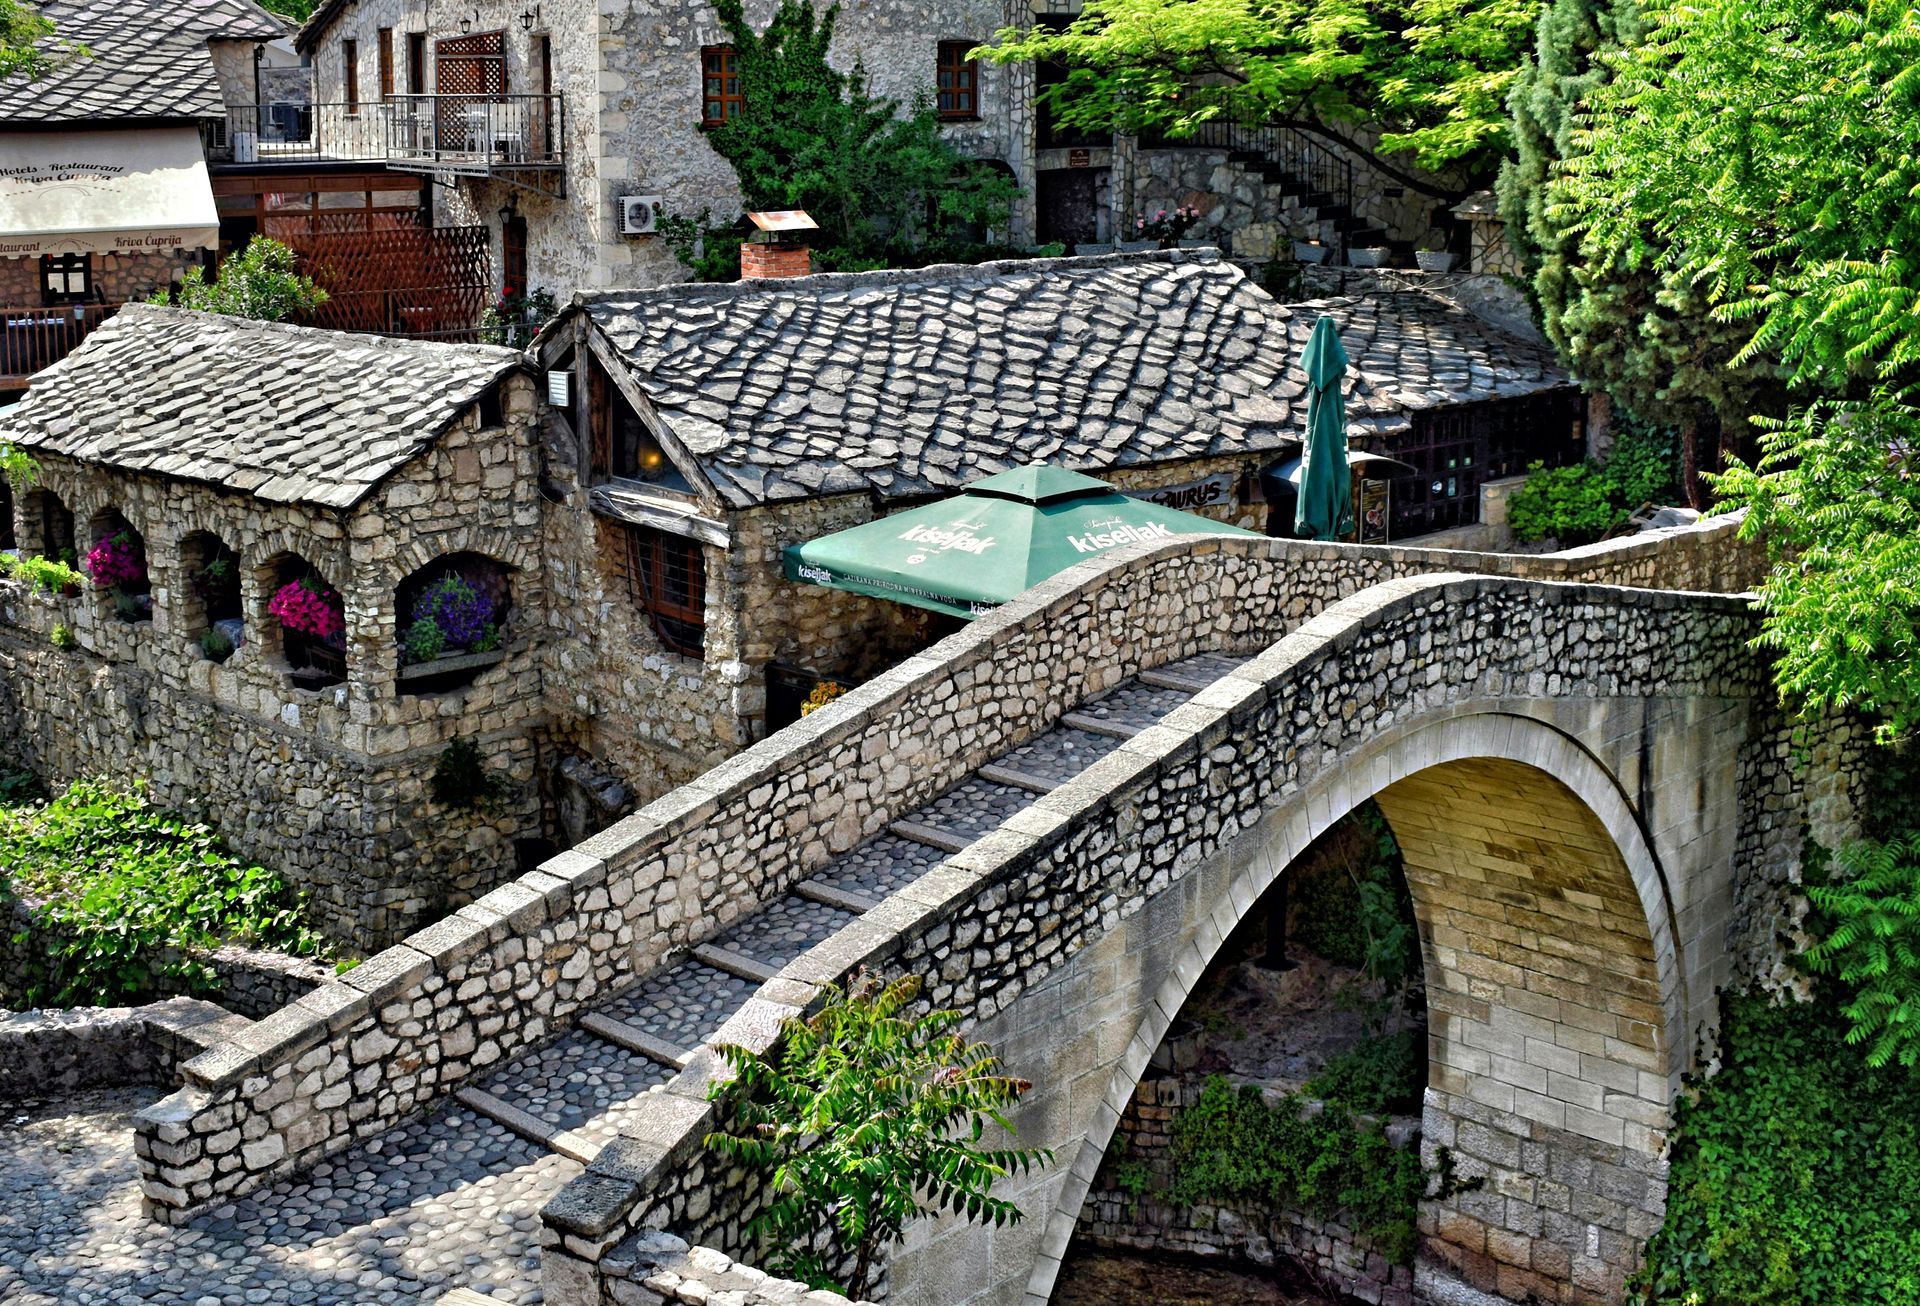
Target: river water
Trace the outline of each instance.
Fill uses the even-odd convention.
[[[1060,1273],[1052,1299],[1056,1306],[1339,1306],[1337,1299],[1318,1292],[1299,1270],[1284,1266],[1269,1270],[1260,1267],[1207,1263],[1162,1255],[1072,1247]]]

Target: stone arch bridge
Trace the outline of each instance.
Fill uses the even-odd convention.
[[[1360,801],[1377,799],[1399,837],[1422,930],[1433,1044],[1423,1134],[1486,1184],[1422,1209],[1421,1274],[1436,1297],[1611,1302],[1664,1208],[1663,1130],[1723,984],[1770,974],[1804,821],[1839,821],[1848,795],[1796,769],[1741,598],[1755,562],[1723,523],[1539,559],[1242,539],[1178,543],[1070,572],[184,1066],[184,1087],[138,1120],[149,1211],[174,1222],[390,1128],[448,1094],[585,1166],[544,1205],[540,1276],[548,1303],[643,1302],[650,1231],[663,1229],[750,1259],[739,1232],[761,1195],[702,1154],[719,1041],[763,1046],[826,985],[860,964],[918,971],[1036,1086],[1017,1117],[1024,1141],[1054,1148],[1058,1164],[1012,1187],[1029,1219],[997,1231],[927,1222],[913,1229],[888,1271],[895,1303],[1045,1302],[1104,1149],[1148,1059],[1216,950],[1298,852]],[[550,1053],[557,1035],[606,1039],[661,1068],[635,1095],[579,1126],[514,1106],[509,1071]],[[662,997],[699,967],[735,985],[692,1020]]]

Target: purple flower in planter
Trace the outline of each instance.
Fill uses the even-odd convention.
[[[495,611],[492,599],[459,575],[446,575],[427,587],[414,603],[411,613],[413,621],[431,621],[443,634],[447,648],[470,649],[485,637]]]

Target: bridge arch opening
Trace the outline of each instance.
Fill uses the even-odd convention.
[[[1590,754],[1559,732],[1528,717],[1456,718],[1394,733],[1318,789],[1282,802],[1220,854],[1235,868],[1183,958],[1154,996],[1091,1124],[1046,1230],[1026,1296],[1030,1305],[1048,1300],[1102,1158],[1149,1062],[1208,966],[1240,925],[1263,914],[1291,864],[1325,831],[1369,798],[1379,805],[1398,842],[1419,928],[1428,1012],[1428,1079],[1421,1118],[1423,1158],[1431,1171],[1446,1147],[1459,1176],[1479,1186],[1420,1203],[1420,1267],[1514,1301],[1620,1300],[1626,1278],[1664,1211],[1664,1130],[1684,1058],[1684,1000],[1674,946],[1673,908],[1649,845],[1618,785]]]

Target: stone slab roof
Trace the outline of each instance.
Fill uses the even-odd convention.
[[[1212,250],[1170,252],[1024,261],[594,294],[575,301],[628,365],[635,383],[720,492],[736,506],[868,490],[890,497],[948,491],[983,475],[1041,459],[1082,470],[1277,450],[1299,441],[1305,426],[1305,379],[1297,360],[1319,315],[1334,317],[1350,357],[1348,411],[1355,440],[1404,429],[1416,410],[1533,393],[1571,384],[1548,349],[1510,336],[1455,305],[1415,291],[1280,305]]]
[[[385,338],[245,320],[131,303],[105,323],[65,360],[37,376],[25,399],[0,422],[0,437],[22,447],[128,471],[202,482],[274,501],[340,509],[358,504],[388,476],[425,450],[496,381],[525,363],[522,354],[508,348]]]
[[[38,7],[64,41],[87,45],[91,56],[74,60],[44,79],[29,83],[17,77],[0,81],[0,123],[26,124],[145,119],[186,119],[224,116],[225,106],[207,43],[211,39],[269,41],[286,35],[283,24],[247,0],[47,0]]]

